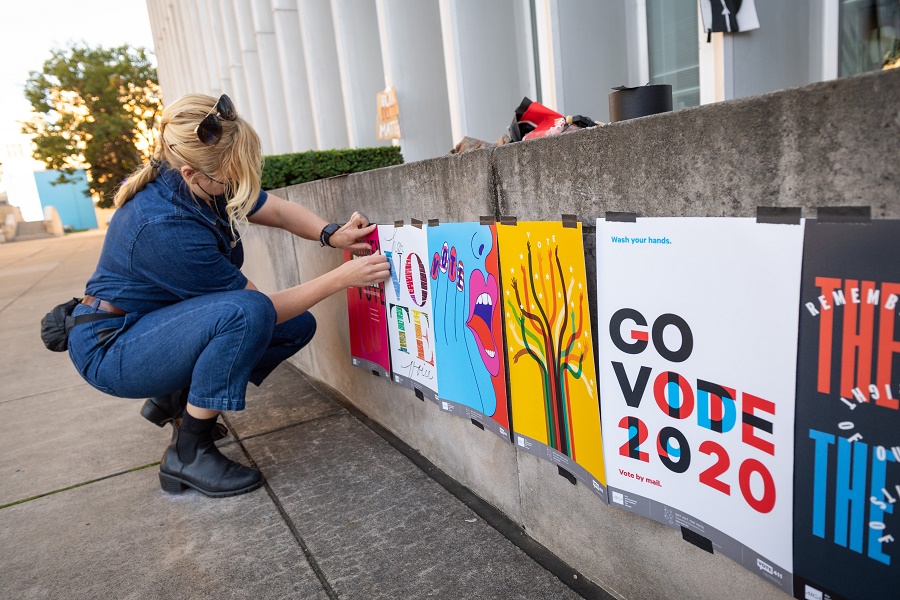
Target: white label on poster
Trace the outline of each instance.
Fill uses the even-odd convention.
[[[433,393],[437,391],[437,385],[430,283],[428,275],[427,235],[426,230],[411,226],[396,227],[389,225],[378,225],[383,254],[388,258],[391,268],[391,279],[385,285],[392,368],[398,381],[406,378],[418,383]]]
[[[792,508],[794,411],[799,295],[803,226],[759,224],[753,219],[719,218],[641,218],[635,223],[597,221],[598,328],[602,426],[608,485],[676,508],[713,527],[786,570],[792,569]]]

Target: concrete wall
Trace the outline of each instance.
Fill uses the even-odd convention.
[[[376,222],[415,218],[448,221],[477,220],[480,215],[514,215],[523,220],[558,220],[560,213],[576,213],[584,223],[589,282],[594,276],[593,220],[607,211],[630,211],[649,216],[755,216],[757,206],[802,206],[804,215],[812,218],[818,205],[870,205],[875,218],[900,218],[900,163],[898,159],[900,70],[860,76],[757,97],[689,109],[560,136],[472,152],[296,186],[274,192],[305,205],[330,220],[341,221],[358,208]],[[298,367],[344,394],[350,401],[464,485],[520,523],[524,531],[582,573],[617,596],[629,599],[686,598],[788,598],[783,593],[721,555],[710,555],[683,541],[678,531],[602,504],[588,489],[561,478],[552,464],[539,460],[462,419],[442,413],[434,404],[417,400],[411,392],[350,366],[346,300],[340,293],[313,308],[320,325],[314,342],[294,359]],[[248,276],[265,292],[309,280],[340,264],[340,253],[280,232],[252,226],[245,236]]]

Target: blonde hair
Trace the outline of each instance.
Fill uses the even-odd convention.
[[[253,207],[260,193],[261,185],[262,159],[260,138],[250,124],[239,115],[233,122],[220,117],[222,136],[216,145],[207,146],[200,142],[195,129],[216,104],[218,99],[202,94],[187,94],[164,109],[160,125],[160,131],[151,161],[134,172],[117,190],[114,201],[116,208],[121,207],[158,176],[158,164],[163,161],[177,171],[187,164],[200,174],[227,183],[226,191],[228,220],[233,229],[246,222],[247,215]]]

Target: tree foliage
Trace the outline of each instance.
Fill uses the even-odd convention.
[[[148,158],[155,143],[156,129],[162,108],[156,72],[145,49],[122,46],[108,49],[83,45],[71,45],[66,48],[52,50],[41,71],[31,71],[25,87],[25,95],[37,115],[23,126],[23,132],[32,136],[35,147],[34,157],[51,169],[63,171],[57,183],[66,183],[77,168],[87,169],[90,192],[99,194],[99,207],[111,207],[115,190],[126,177]]]

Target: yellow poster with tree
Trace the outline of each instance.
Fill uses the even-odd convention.
[[[557,222],[520,222],[514,225],[497,224],[502,281],[512,419],[515,443],[521,449],[558,464],[561,474],[573,481],[578,479],[606,501],[606,483],[600,426],[599,401],[592,344],[581,224],[571,221],[564,224]]]

